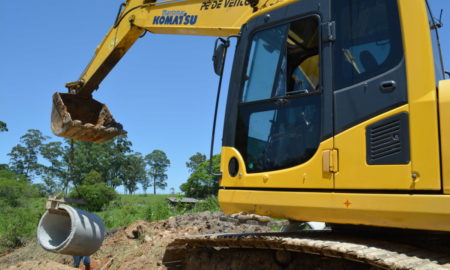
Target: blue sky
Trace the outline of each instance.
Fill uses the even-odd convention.
[[[157,35],[148,34],[137,42],[103,82],[94,94],[95,99],[107,104],[117,121],[123,124],[133,145],[133,149],[146,155],[156,148],[165,151],[172,164],[168,172],[168,193],[171,187],[177,188],[190,176],[184,164],[196,152],[209,153],[213,112],[218,78],[213,72],[211,58],[214,42],[212,37]],[[50,131],[51,96],[55,91],[65,92],[64,83],[76,80],[92,57],[94,50],[112,25],[121,1],[79,0],[75,1],[46,0],[42,1],[3,1],[0,19],[0,119],[8,124],[9,132],[0,133],[0,163],[9,163],[7,154],[29,128],[39,129],[46,135],[52,136],[52,140],[58,140]],[[436,17],[444,8],[443,27],[441,35],[445,63],[450,63],[450,0],[430,0]],[[224,105],[227,91],[223,90],[217,131],[215,153],[220,151]],[[226,78],[224,88],[226,90],[228,83]],[[231,63],[231,54],[227,60]]]

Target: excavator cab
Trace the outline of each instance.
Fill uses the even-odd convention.
[[[125,133],[121,124],[115,121],[107,106],[90,97],[85,97],[68,93],[57,93],[53,94],[53,102],[51,118],[51,126],[53,133],[59,136],[74,139],[92,142],[103,142]]]

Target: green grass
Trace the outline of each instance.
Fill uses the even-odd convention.
[[[119,198],[112,201],[105,207],[103,211],[97,213],[104,221],[107,228],[115,228],[119,227],[126,226],[137,220],[148,220],[146,217],[146,209],[151,206],[160,205],[165,202],[166,195],[120,195]]]
[[[105,207],[104,211],[97,213],[104,221],[107,228],[115,228],[129,225],[137,220],[145,220],[150,221],[163,220],[170,217],[186,213],[192,213],[204,211],[220,211],[216,197],[211,197],[205,200],[205,202],[197,204],[193,209],[189,209],[187,206],[180,203],[173,207],[168,204],[166,199],[170,195],[120,195],[118,199],[112,201]]]

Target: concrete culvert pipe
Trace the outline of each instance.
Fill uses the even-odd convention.
[[[61,204],[57,210],[47,210],[41,218],[38,226],[37,235],[39,243],[44,249],[48,251],[62,254],[82,256],[89,256],[96,252],[100,247],[104,238],[105,233],[105,229],[103,221],[99,216],[67,205]]]

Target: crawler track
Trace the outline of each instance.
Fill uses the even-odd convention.
[[[168,246],[162,262],[170,269],[321,269],[450,269],[450,252],[438,252],[393,241],[382,241],[375,239],[338,234],[328,231],[307,231],[298,233],[230,234],[189,236],[177,239]],[[443,245],[448,246],[449,242],[445,241]],[[434,246],[435,250],[440,250],[438,246]]]

